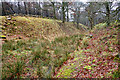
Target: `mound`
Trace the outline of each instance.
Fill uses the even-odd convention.
[[[48,40],[51,41],[58,37],[63,36],[69,35],[78,34],[82,31],[83,31],[82,29],[80,30],[76,29],[73,23],[68,22],[67,21],[64,25],[61,21],[57,20],[43,18],[27,17],[16,16],[10,17],[6,17],[2,16],[4,17],[1,16],[1,17],[0,21],[1,19],[2,29],[2,34],[6,36],[8,40],[9,39],[24,38],[24,39],[29,38],[43,38]]]

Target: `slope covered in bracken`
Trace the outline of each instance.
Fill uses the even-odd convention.
[[[95,29],[89,32],[87,36],[84,36],[84,37],[80,42],[79,46],[77,50],[70,54],[73,58],[68,60],[69,61],[64,62],[63,66],[62,66],[54,77],[61,78],[119,78],[120,74],[119,65],[118,67],[120,59],[118,53],[119,55],[119,44],[118,40],[119,34],[120,25],[116,24],[117,25],[108,26],[107,28]]]

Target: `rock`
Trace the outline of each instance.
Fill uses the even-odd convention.
[[[11,20],[11,17],[8,17],[7,20]]]

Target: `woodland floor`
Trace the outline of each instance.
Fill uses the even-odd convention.
[[[1,26],[2,30],[1,36],[3,41],[2,48],[2,60],[2,77],[3,79],[8,78],[39,78],[37,77],[44,78],[119,78],[120,76],[120,72],[119,67],[120,59],[118,55],[120,50],[118,38],[120,25],[116,23],[112,24],[109,26],[101,28],[102,29],[85,30],[86,26],[80,24],[81,28],[80,30],[75,28],[73,23],[66,22],[65,24],[62,24],[62,22],[57,20],[39,18],[27,17],[23,17],[17,16],[19,17],[14,17],[10,20],[5,19],[5,16],[2,20]]]

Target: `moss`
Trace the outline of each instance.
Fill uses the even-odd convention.
[[[0,35],[1,38],[6,38],[6,36],[4,35]]]
[[[91,70],[92,69],[91,66],[86,66],[83,68]]]
[[[105,23],[100,23],[94,26],[95,29],[100,29],[106,27],[108,25]]]
[[[30,19],[29,19],[25,17],[17,16],[18,17],[14,17],[13,19],[19,21],[24,21],[31,22]]]
[[[64,78],[69,78],[72,74],[71,73],[75,70],[69,69],[64,69],[66,70],[61,70],[61,74],[60,72],[57,76],[60,76]]]

